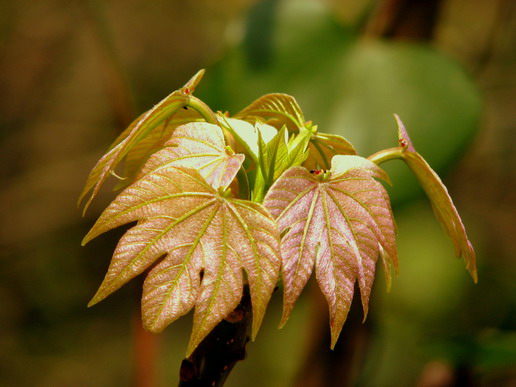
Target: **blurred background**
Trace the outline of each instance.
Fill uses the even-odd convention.
[[[0,2],[0,331],[0,385],[25,387],[106,386],[177,386],[179,366],[190,334],[191,316],[180,319],[158,337],[142,333],[139,318],[140,281],[136,280],[91,309],[85,307],[103,278],[121,230],[113,231],[81,248],[81,239],[114,194],[106,188],[83,218],[75,203],[91,168],[120,131],[139,114],[185,83],[200,67],[208,70],[196,93],[214,109],[235,113],[264,93],[282,92],[294,95],[307,117],[324,132],[338,133],[352,142],[363,157],[397,143],[394,113],[400,114],[416,147],[443,178],[461,215],[478,256],[479,283],[474,285],[461,260],[454,259],[452,244],[436,221],[424,196],[403,165],[386,165],[393,181],[392,196],[398,228],[400,272],[388,294],[379,268],[367,321],[363,325],[360,304],[355,302],[336,351],[330,352],[326,308],[316,289],[306,289],[287,325],[280,331],[281,294],[275,294],[256,342],[249,345],[247,360],[237,364],[226,386],[516,386],[516,2],[509,0],[198,0],[194,1],[4,0]]]

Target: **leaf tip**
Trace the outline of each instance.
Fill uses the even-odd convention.
[[[278,329],[282,329],[286,324],[290,316],[291,307],[289,310],[284,309],[287,307],[285,305],[284,308],[281,320],[278,326]]]
[[[196,338],[192,335],[189,342],[185,357],[187,358],[190,357],[195,350],[198,346],[201,343],[202,339],[198,340],[200,339]]]
[[[398,126],[398,139],[400,146],[403,150],[404,151],[415,152],[415,148],[413,147],[412,142],[404,125],[400,118],[397,114],[394,114],[394,116]]]
[[[83,247],[93,239],[96,236],[92,235],[92,231],[90,230],[82,240],[81,242],[81,246]]]
[[[476,267],[474,268],[469,270],[471,276],[475,284],[479,283],[478,282],[478,275]]]
[[[466,262],[466,267],[470,274],[475,284],[479,283],[478,282],[478,275],[476,263],[476,255],[472,245],[468,239],[467,244],[466,250],[464,253],[464,258]]]
[[[88,303],[87,306],[89,308],[95,305],[99,302],[100,302],[100,301],[97,296],[96,294]]]
[[[330,349],[333,351],[337,343],[338,339],[340,335],[341,330],[335,331],[332,326],[331,329],[331,338]]]
[[[93,195],[91,195],[86,202],[85,202],[81,212],[82,217],[84,217],[93,199]],[[77,203],[77,208],[79,208],[80,210],[83,201],[85,197],[85,195],[81,195],[78,200]]]
[[[189,95],[193,93],[198,84],[199,84],[205,73],[205,69],[200,69],[185,85],[182,89],[181,89],[184,94]]]
[[[362,323],[365,323],[366,320],[368,315],[368,308],[367,304],[365,307],[363,304],[363,316]]]

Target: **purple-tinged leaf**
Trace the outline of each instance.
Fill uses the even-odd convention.
[[[335,344],[345,321],[352,301],[355,281],[359,284],[364,314],[367,314],[369,297],[374,277],[376,262],[379,256],[383,255],[384,260],[397,266],[397,254],[395,244],[395,229],[388,197],[384,187],[375,178],[386,178],[385,172],[371,162],[357,156],[339,156],[332,159],[332,170],[321,174],[310,173],[304,167],[297,167],[287,170],[270,189],[263,203],[276,219],[281,234],[282,272],[284,284],[284,311],[281,325],[285,324],[298,297],[315,268],[317,281],[328,302],[330,311],[331,347]]]
[[[475,252],[467,236],[465,228],[449,194],[445,186],[439,177],[420,154],[416,152],[411,140],[402,122],[399,117],[395,115],[398,125],[398,134],[401,151],[401,158],[405,161],[416,177],[430,200],[431,205],[435,215],[453,241],[456,256],[459,258],[463,255],[467,268],[476,284],[478,277],[477,278],[476,257]]]
[[[142,314],[145,328],[153,332],[160,332],[169,324],[195,307],[193,328],[187,355],[191,353],[204,337],[238,305],[243,293],[244,280],[243,269],[249,284],[253,309],[252,337],[254,338],[260,326],[266,307],[277,281],[280,267],[279,234],[275,223],[268,211],[260,204],[231,198],[210,186],[196,170],[189,168],[168,166],[152,170],[127,188],[108,206],[85,239],[84,243],[111,229],[133,221],[138,221],[120,240],[113,256],[107,275],[90,305],[97,303],[133,278],[154,265],[145,280],[142,301]]]

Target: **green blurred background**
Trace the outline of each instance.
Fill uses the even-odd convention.
[[[113,194],[106,188],[84,218],[74,204],[92,166],[126,123],[187,81],[200,67],[208,70],[196,93],[214,109],[235,113],[265,92],[285,92],[295,96],[305,113],[324,132],[338,133],[352,141],[362,156],[396,144],[394,113],[400,114],[418,150],[442,176],[460,212],[478,256],[479,284],[474,286],[461,261],[454,259],[452,245],[434,218],[425,198],[403,165],[387,165],[394,184],[391,190],[399,235],[400,273],[387,294],[380,267],[366,324],[347,323],[340,341],[342,349],[330,354],[324,305],[316,291],[305,290],[288,324],[280,331],[281,294],[275,294],[256,342],[249,345],[248,359],[236,365],[227,386],[516,386],[516,69],[516,4],[510,0],[348,0],[186,0],[132,1],[4,0],[0,3],[0,220],[0,386],[42,387],[89,386],[124,386],[147,387],[176,385],[190,330],[191,316],[181,319],[156,338],[141,333],[138,314],[141,283],[137,279],[95,307],[85,308],[103,277],[121,229],[80,248],[80,241]],[[324,378],[333,371],[334,379],[325,385]],[[361,317],[357,302],[351,312]]]

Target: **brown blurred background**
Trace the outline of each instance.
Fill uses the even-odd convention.
[[[341,134],[351,140],[364,155],[396,144],[394,113],[401,114],[416,147],[444,177],[479,256],[479,284],[473,285],[461,261],[453,260],[453,250],[411,177],[400,167],[387,168],[394,180],[393,199],[398,227],[401,271],[388,294],[379,273],[366,326],[349,323],[349,336],[341,338],[343,350],[330,353],[324,320],[327,312],[317,304],[319,299],[306,290],[287,326],[278,332],[282,297],[276,293],[256,342],[250,345],[248,358],[236,366],[227,386],[516,386],[516,71],[516,4],[510,0],[348,0],[267,0],[125,1],[3,0],[0,4],[0,226],[1,261],[0,278],[0,386],[175,386],[190,330],[190,316],[175,323],[156,339],[140,338],[138,314],[141,283],[134,281],[91,310],[85,306],[101,281],[120,232],[115,231],[81,248],[80,241],[113,194],[106,188],[83,218],[75,203],[90,170],[114,138],[133,118],[185,83],[200,67],[208,70],[197,92],[215,110],[237,111],[267,91],[294,94],[308,118],[318,124],[320,130]],[[157,353],[155,361],[145,348]]]

